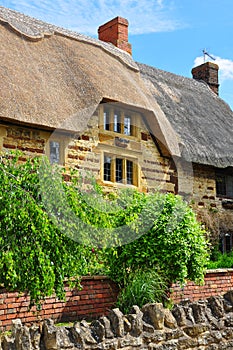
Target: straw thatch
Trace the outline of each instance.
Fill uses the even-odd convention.
[[[225,167],[233,165],[233,113],[229,106],[213,92],[204,82],[200,82],[190,78],[186,78],[170,73],[142,64],[138,64],[142,76],[155,99],[178,134],[184,146],[183,155],[185,158],[197,163],[211,165],[218,167]]]
[[[0,92],[0,117],[8,120],[55,129],[60,128],[68,130],[82,131],[86,129],[87,122],[101,101],[105,98],[137,107],[150,119],[151,130],[173,155],[179,155],[179,148],[175,132],[159,107],[142,81],[137,65],[129,55],[109,44],[52,26],[14,11],[0,7],[0,39],[1,47]]]
[[[166,72],[141,64],[136,64],[130,55],[110,44],[48,24],[0,6],[0,41],[1,47],[0,84],[0,118],[6,120],[44,128],[56,129],[60,128],[80,132],[84,131],[89,119],[101,101],[107,99],[133,106],[145,114],[151,131],[168,150],[172,155],[180,156],[180,150],[185,158],[193,162],[221,167],[233,166],[233,142],[231,136],[231,127],[233,120],[233,113],[227,104],[212,92],[206,84]]]

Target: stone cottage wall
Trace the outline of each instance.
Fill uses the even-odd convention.
[[[94,176],[101,186],[107,191],[111,191],[122,186],[121,184],[113,183],[107,183],[103,181],[103,155],[106,150],[110,151],[114,154],[124,158],[133,156],[138,163],[138,189],[145,192],[157,190],[174,192],[176,183],[174,179],[175,170],[173,162],[168,158],[161,156],[159,150],[142,119],[138,128],[138,134],[137,138],[131,137],[126,143],[117,141],[124,140],[124,135],[122,135],[123,139],[120,138],[121,134],[113,132],[109,134],[100,128],[99,113],[98,108],[88,122],[86,129],[82,131],[82,134],[62,133],[58,131],[53,132],[29,127],[30,126],[20,126],[0,123],[0,153],[7,153],[18,150],[22,152],[21,161],[37,156],[45,155],[49,156],[49,141],[56,141],[60,143],[60,163],[65,166],[68,173],[70,168],[74,168],[85,174]],[[69,174],[65,178],[69,181]]]
[[[215,180],[216,176],[214,167],[194,164],[193,167],[193,191],[192,202],[194,210],[197,212],[199,219],[206,223],[208,228],[210,229],[211,233],[215,235],[216,241],[219,239],[219,235],[223,232],[233,232],[233,206],[225,206],[223,198],[216,196],[216,184]]]
[[[111,310],[107,317],[103,316],[89,324],[84,320],[80,322],[76,322],[71,326],[64,326],[56,327],[51,319],[46,320],[39,325],[36,325],[29,328],[23,325],[19,319],[14,321],[11,335],[4,334],[1,338],[0,343],[0,350],[7,350],[11,349],[18,350],[62,350],[69,349],[116,350],[120,349],[129,350],[189,350],[193,349],[198,350],[229,350],[233,348],[233,293],[229,292],[222,297],[212,297],[206,300],[192,303],[188,302],[174,306],[173,310],[165,309],[160,303],[148,304],[144,305],[140,310],[138,306],[133,306],[129,314],[124,316],[118,308]]]

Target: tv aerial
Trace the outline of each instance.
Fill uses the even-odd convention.
[[[206,49],[204,49],[202,50],[204,58],[204,64],[206,61],[206,56],[207,56],[211,59],[215,61],[216,59],[207,52]]]

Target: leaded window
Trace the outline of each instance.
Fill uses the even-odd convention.
[[[49,145],[50,145],[49,153],[50,161],[51,164],[59,164],[60,162],[60,143],[56,141],[50,141]]]
[[[136,160],[135,161],[127,159],[123,157],[121,158],[114,155],[104,154],[103,173],[103,180],[113,182],[131,185],[138,186],[138,168]]]

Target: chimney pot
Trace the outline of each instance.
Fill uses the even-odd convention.
[[[210,62],[206,62],[203,64],[193,68],[192,71],[193,78],[200,81],[205,81],[209,86],[212,90],[212,91],[218,95],[219,91],[218,76],[218,72],[219,68],[217,64]]]
[[[132,54],[132,50],[131,45],[128,41],[128,23],[127,19],[121,17],[117,17],[113,19],[102,25],[98,28],[98,32],[99,40],[112,43],[112,44],[121,49],[129,53],[130,54]]]

